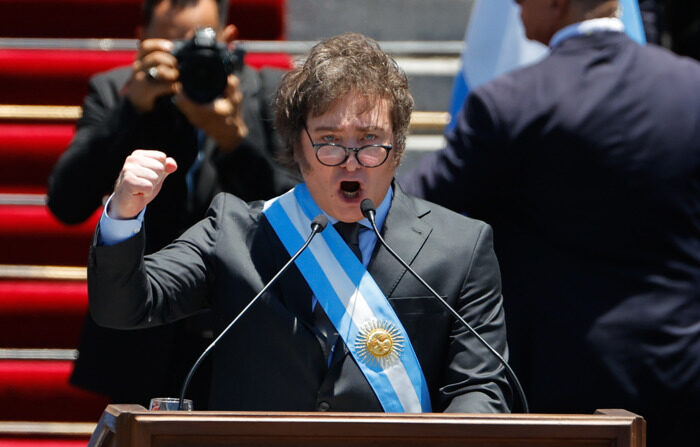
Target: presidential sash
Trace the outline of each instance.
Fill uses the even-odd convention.
[[[329,226],[313,240],[309,247],[295,262],[322,307],[340,335],[376,394],[386,412],[431,412],[431,406],[426,381],[415,353],[405,330],[387,299],[372,277],[333,227]],[[264,214],[289,253],[294,254],[303,244],[310,231],[311,220],[322,212],[313,200],[305,184],[300,184],[290,191],[265,203]]]

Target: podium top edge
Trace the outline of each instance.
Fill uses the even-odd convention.
[[[266,421],[276,420],[281,421],[292,420],[317,419],[351,421],[359,421],[371,420],[388,422],[389,420],[404,421],[447,422],[451,420],[462,422],[469,420],[477,422],[502,422],[506,420],[516,420],[521,423],[527,420],[548,422],[569,420],[583,422],[587,420],[598,422],[605,420],[613,421],[617,420],[626,421],[644,418],[640,415],[621,409],[600,409],[592,414],[514,413],[509,414],[503,413],[498,414],[488,413],[395,413],[351,412],[288,412],[266,411],[189,411],[185,412],[175,411],[150,411],[139,405],[112,404],[108,406],[106,411],[116,415],[120,413],[128,413],[135,416],[151,416],[158,417],[183,415],[189,417],[201,417],[222,419],[229,418]]]

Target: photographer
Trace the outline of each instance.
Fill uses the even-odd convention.
[[[272,161],[277,148],[270,112],[270,102],[281,76],[281,71],[263,70],[259,72],[241,65],[227,76],[220,95],[208,102],[196,102],[184,92],[179,65],[193,54],[195,29],[212,28],[224,47],[236,38],[236,26],[224,24],[228,0],[144,0],[144,27],[140,32],[140,45],[134,64],[97,75],[91,79],[74,139],[55,167],[49,181],[48,205],[57,218],[70,224],[82,222],[92,215],[112,189],[126,157],[136,149],[153,149],[161,151],[178,160],[179,167],[145,213],[146,251],[153,252],[167,244],[202,216],[214,194],[223,190],[248,200],[269,198],[287,190],[295,181]],[[80,355],[71,381],[78,386],[109,395],[114,402],[147,403],[155,394],[176,395],[186,370],[211,336],[207,317],[200,316],[174,325],[134,332],[113,331],[97,327],[88,317],[79,348]],[[177,43],[185,39],[190,48],[172,53]]]

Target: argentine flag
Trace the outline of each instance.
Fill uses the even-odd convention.
[[[454,126],[456,117],[469,91],[481,84],[516,68],[537,62],[547,55],[548,49],[545,45],[526,39],[520,16],[520,8],[514,0],[476,0],[469,19],[461,61],[461,68],[454,81],[449,113],[452,118],[447,130]],[[634,40],[643,45],[646,41],[637,0],[620,0],[620,18],[624,23],[626,33]]]

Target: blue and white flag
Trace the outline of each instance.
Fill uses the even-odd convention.
[[[619,12],[619,17],[622,21],[624,25],[626,34],[632,39],[641,45],[646,44],[646,37],[639,7],[638,0],[619,0],[620,9]]]
[[[481,84],[512,70],[537,62],[547,55],[548,49],[545,45],[526,39],[524,30],[520,17],[520,7],[512,0],[476,0],[469,19],[461,61],[461,68],[454,81],[449,112],[452,118],[447,130],[454,128],[456,117],[469,91]],[[637,0],[620,0],[620,18],[623,22],[627,34],[634,40],[642,44],[646,42]]]

